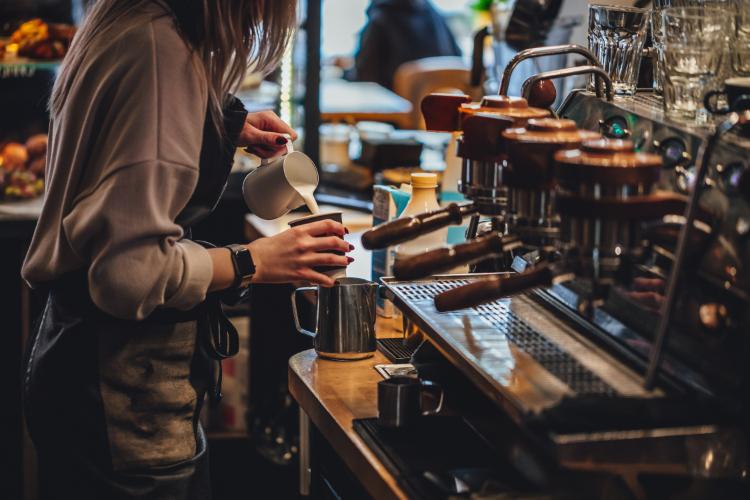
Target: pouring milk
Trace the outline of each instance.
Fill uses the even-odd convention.
[[[261,165],[246,176],[243,185],[243,196],[248,207],[253,213],[266,220],[273,220],[304,204],[314,214],[319,213],[319,208],[314,197],[314,191],[318,184],[319,178],[317,170],[311,159],[302,153],[294,151],[291,141],[288,141],[286,154],[273,158],[261,160]]]
[[[317,187],[317,177],[315,182],[311,182],[309,175],[301,169],[291,168],[285,170],[288,182],[299,194],[312,214],[316,214],[320,211],[314,196],[314,192]],[[291,140],[288,139],[287,146],[287,154],[294,151]]]
[[[318,214],[320,210],[314,197],[314,190],[318,187],[312,184],[293,185],[294,187],[300,195],[305,202],[306,205],[312,214]]]

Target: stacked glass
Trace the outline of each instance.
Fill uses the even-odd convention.
[[[671,118],[683,121],[695,121],[697,111],[703,109],[703,96],[709,91],[719,86],[722,66],[728,54],[728,37],[734,38],[734,22],[733,9],[711,6],[698,6],[696,7],[670,7],[662,10],[662,20],[659,56],[664,78],[663,89],[665,113]]]
[[[653,9],[651,19],[651,33],[653,46],[658,54],[663,50],[662,15],[664,9],[672,7],[712,7],[728,9],[734,9],[734,0],[653,0]],[[663,90],[664,75],[661,60],[657,57],[654,66],[654,90],[657,94],[661,94]],[[735,0],[741,2],[747,2],[750,6],[750,0]],[[728,66],[725,62],[724,66]]]

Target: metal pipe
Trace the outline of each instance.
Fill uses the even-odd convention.
[[[589,66],[579,66],[550,71],[537,74],[527,79],[522,86],[522,96],[528,99],[532,86],[536,83],[542,80],[552,79],[583,74],[593,74],[604,82],[606,91],[606,97],[608,101],[612,101],[614,96],[614,92],[611,79],[607,73],[599,66],[587,65]],[[602,97],[600,85],[596,85],[596,89],[597,97]]]
[[[695,175],[694,186],[688,201],[685,216],[685,221],[681,229],[674,255],[674,259],[667,285],[666,296],[661,311],[660,321],[657,328],[649,362],[644,381],[644,388],[651,391],[656,383],[663,354],[669,332],[669,328],[674,311],[681,272],[687,253],[688,244],[699,207],[700,196],[704,188],[704,181],[708,173],[710,159],[722,136],[739,124],[750,123],[750,111],[745,111],[741,114],[732,113],[718,125],[713,133],[704,144],[699,155],[698,168]]]
[[[511,77],[513,72],[518,64],[527,59],[551,55],[571,54],[575,53],[583,56],[588,59],[591,66],[601,66],[599,60],[586,48],[580,45],[574,44],[561,45],[531,48],[522,51],[516,54],[509,62],[506,66],[502,78],[499,93],[501,95],[507,95]]]
[[[309,417],[301,407],[299,409],[299,421],[300,443],[299,452],[299,492],[301,496],[310,496],[311,492],[311,482],[310,443],[310,422]]]
[[[304,99],[304,151],[310,158],[315,165],[319,165],[320,142],[319,129],[321,123],[320,102],[321,43],[322,0],[307,0],[306,19],[304,23],[306,38],[305,94]]]

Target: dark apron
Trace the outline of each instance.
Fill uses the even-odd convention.
[[[159,309],[143,321],[126,321],[109,316],[94,305],[89,294],[85,268],[46,285],[50,293],[28,356],[24,385],[25,418],[38,455],[40,498],[70,499],[207,499],[211,497],[206,438],[198,419],[206,392],[220,398],[220,359],[236,350],[237,335],[221,312],[219,297],[214,296],[190,311]],[[247,114],[240,102],[232,97],[225,110],[226,140],[220,141],[207,119],[205,124],[198,185],[190,201],[177,220],[189,232],[189,227],[209,215],[222,195],[230,171],[235,144]]]

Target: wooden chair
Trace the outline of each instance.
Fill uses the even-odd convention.
[[[430,57],[402,64],[397,70],[394,76],[394,92],[412,103],[413,109],[411,114],[410,127],[416,129],[424,129],[424,124],[420,109],[421,100],[427,95],[434,92],[446,92],[463,93],[478,97],[474,94],[482,93],[480,89],[470,87],[470,70],[460,57]]]

